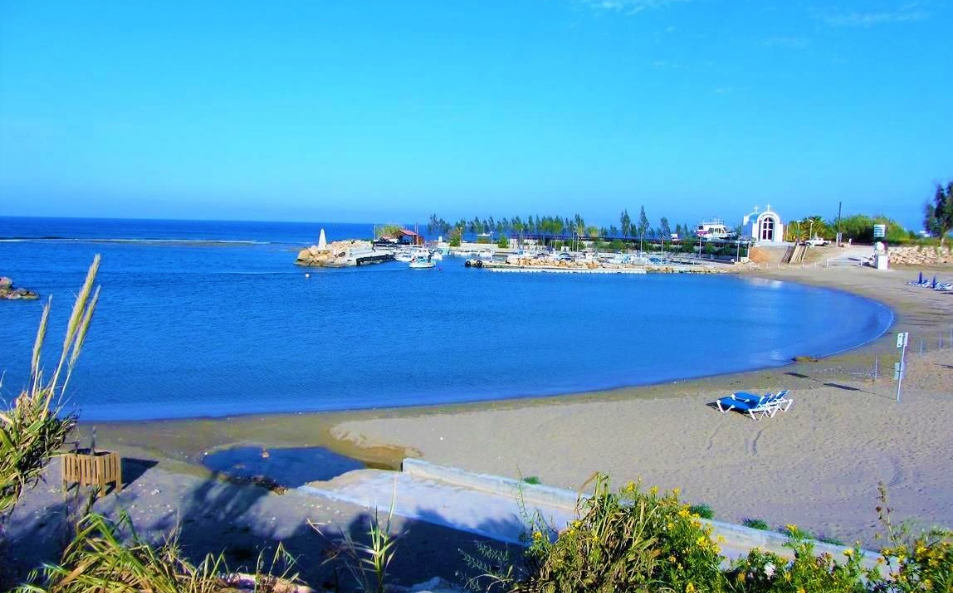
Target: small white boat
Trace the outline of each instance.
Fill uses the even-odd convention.
[[[411,262],[415,257],[408,251],[398,251],[394,257],[395,261],[406,263]]]
[[[439,251],[432,251],[430,255],[431,260],[436,261],[442,261],[444,257]]]
[[[427,269],[434,268],[436,264],[428,257],[421,256],[417,256],[410,261],[409,266],[412,269]]]

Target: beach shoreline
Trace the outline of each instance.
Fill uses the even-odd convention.
[[[577,394],[444,405],[338,412],[241,416],[229,418],[80,424],[84,439],[94,425],[102,446],[154,456],[177,471],[201,473],[200,461],[207,451],[238,445],[258,445],[266,448],[320,446],[380,468],[396,468],[404,457],[420,457],[433,462],[513,477],[532,474],[555,486],[578,487],[592,471],[605,471],[618,480],[639,479],[668,488],[680,487],[689,500],[710,503],[724,520],[760,515],[772,521],[797,521],[833,537],[871,540],[874,501],[869,495],[879,481],[904,485],[878,469],[880,464],[916,473],[923,444],[909,445],[895,428],[878,424],[890,418],[892,380],[870,378],[875,360],[881,358],[881,369],[892,370],[895,331],[910,331],[914,341],[924,336],[934,340],[945,332],[953,310],[953,296],[906,286],[911,270],[876,271],[859,267],[830,269],[807,267],[745,272],[752,277],[798,282],[842,290],[879,301],[895,311],[893,327],[864,346],[814,362],[798,362],[781,367],[659,384]],[[845,446],[846,438],[873,438],[849,416],[862,409],[873,432],[896,443],[899,461],[866,458],[851,482],[864,484],[864,500],[844,501],[842,473],[851,471],[849,464],[827,461],[812,473],[802,433],[830,440],[831,447]],[[901,409],[914,420],[953,420],[950,398],[942,399],[945,384],[953,383],[953,351],[934,352],[935,344],[926,355],[910,362],[912,380],[907,382],[909,405]],[[757,423],[738,416],[723,416],[703,405],[733,390],[790,390],[796,402],[791,414]],[[939,493],[944,489],[953,493],[953,478],[940,478],[928,498],[937,501],[931,506],[908,504],[902,487],[900,508],[917,520],[938,521],[953,517],[953,495]],[[832,491],[805,498],[795,482],[776,479],[785,462],[795,467],[808,487]],[[792,448],[792,454],[768,462],[773,469],[761,472],[756,457],[775,446]],[[931,436],[939,450],[952,450],[953,442],[938,424]],[[651,452],[652,461],[629,462],[619,449]],[[749,486],[718,493],[736,484],[725,476],[734,470]],[[681,439],[677,427],[685,423],[700,429]],[[755,499],[760,504],[734,504],[731,496]],[[872,401],[847,403],[843,395],[868,397]],[[826,504],[838,508],[829,512],[803,512]],[[719,461],[723,455],[739,457],[727,466]],[[712,470],[692,457],[709,458]],[[811,449],[815,455],[824,456],[824,447]],[[904,451],[918,451],[906,460]]]

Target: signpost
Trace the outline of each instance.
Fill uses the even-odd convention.
[[[900,402],[901,396],[901,390],[903,377],[905,373],[905,353],[909,338],[909,332],[899,332],[897,335],[897,348],[901,350],[900,361],[895,364],[895,377],[898,381],[897,396],[897,402]]]
[[[876,239],[885,238],[886,234],[886,224],[875,224],[873,227],[873,237]]]

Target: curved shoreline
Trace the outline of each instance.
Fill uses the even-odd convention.
[[[322,410],[303,410],[268,412],[226,413],[219,415],[197,415],[193,416],[80,421],[85,424],[107,427],[139,426],[152,424],[222,422],[239,423],[244,420],[274,419],[278,421],[304,417],[324,420],[334,417],[348,418],[365,417],[375,418],[384,415],[428,414],[488,408],[529,406],[568,403],[581,399],[589,402],[610,401],[630,397],[659,397],[658,391],[672,385],[687,385],[698,383],[711,387],[721,384],[730,384],[758,374],[775,374],[798,369],[807,363],[792,360],[775,366],[767,366],[645,383],[544,394],[530,394],[464,401]],[[892,328],[906,327],[908,313],[903,311],[907,303],[890,299],[858,287],[837,286],[809,276],[791,277],[806,268],[789,268],[780,270],[749,270],[738,272],[738,276],[785,282],[842,293],[865,299],[888,310],[891,319],[880,333],[859,344],[818,356],[817,362],[831,361],[841,357],[868,358],[884,351],[876,345]],[[368,460],[360,451],[346,445],[336,438],[321,444],[335,451],[361,459]],[[214,445],[218,448],[248,443],[246,440]]]
[[[553,373],[558,379],[547,381],[521,380],[511,384],[491,379],[484,385],[468,389],[462,383],[458,388],[430,391],[423,384],[417,394],[413,386],[397,390],[385,397],[376,397],[371,390],[366,398],[310,398],[298,393],[294,398],[276,398],[272,401],[253,397],[231,402],[219,401],[210,402],[186,401],[167,406],[156,406],[146,402],[134,402],[97,405],[93,401],[78,409],[87,423],[111,423],[215,419],[306,414],[357,413],[379,410],[396,410],[468,405],[485,405],[508,401],[570,398],[585,394],[620,392],[679,382],[711,379],[722,376],[784,369],[800,358],[821,359],[857,350],[878,339],[893,326],[895,315],[890,306],[879,300],[826,286],[814,286],[767,277],[763,283],[751,275],[733,275],[739,290],[783,293],[779,301],[771,300],[772,312],[779,317],[794,305],[802,306],[800,312],[810,315],[811,311],[801,301],[823,309],[829,306],[845,315],[853,311],[861,313],[857,321],[841,323],[839,318],[828,314],[823,318],[830,323],[830,331],[825,332],[826,326],[814,320],[811,331],[801,331],[786,320],[783,334],[773,332],[771,340],[755,339],[761,348],[748,344],[737,347],[724,343],[705,356],[692,349],[681,361],[677,351],[682,343],[669,341],[671,351],[659,365],[643,362],[618,365],[601,363],[599,370],[569,370]],[[557,368],[541,360],[536,373],[549,373]],[[702,324],[706,314],[692,311]],[[715,314],[715,323],[728,321]]]
[[[553,486],[578,487],[593,470],[608,471],[617,481],[640,478],[664,488],[681,487],[688,501],[710,503],[722,519],[739,521],[745,517],[762,517],[773,523],[794,522],[825,535],[870,541],[877,482],[891,483],[892,503],[902,516],[933,522],[953,517],[953,478],[934,451],[953,449],[953,435],[942,427],[953,424],[953,400],[946,395],[953,376],[953,349],[910,357],[911,375],[904,383],[904,405],[895,404],[893,380],[871,381],[870,372],[877,358],[886,370],[897,353],[890,331],[857,348],[812,362],[654,385],[559,396],[343,412],[241,416],[232,418],[81,424],[85,435],[95,425],[99,442],[114,449],[157,458],[165,466],[184,472],[205,472],[198,464],[207,450],[251,443],[268,447],[322,446],[378,467],[394,467],[406,455],[474,471],[512,476],[530,472]],[[749,272],[751,276],[833,288],[876,300],[894,311],[893,331],[911,331],[914,337],[947,335],[953,314],[953,296],[907,287],[912,271],[879,273],[868,269],[821,270],[807,268]],[[742,389],[791,389],[797,404],[785,416],[755,423],[738,415],[724,416],[705,406],[718,396]]]

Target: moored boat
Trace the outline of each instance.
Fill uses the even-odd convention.
[[[410,261],[409,266],[412,269],[427,269],[434,268],[436,264],[429,257],[421,256],[416,256]]]

